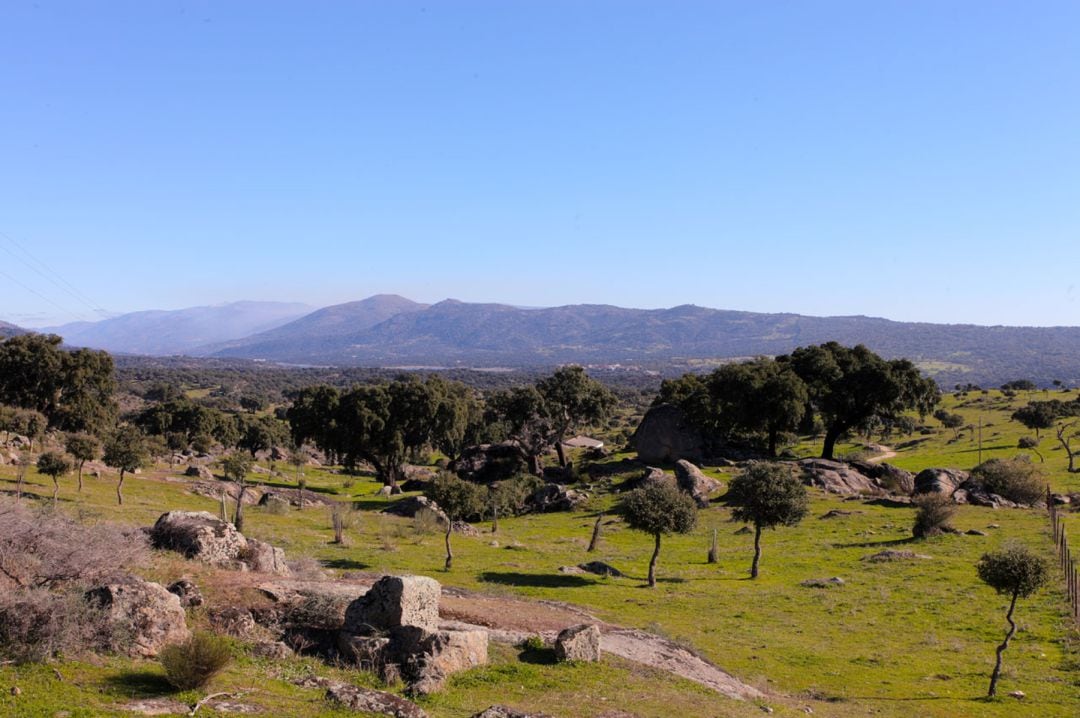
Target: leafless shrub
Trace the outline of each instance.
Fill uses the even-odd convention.
[[[336,501],[329,509],[330,516],[334,534],[333,544],[345,545],[345,531],[354,527],[358,521],[357,514],[349,509],[349,507]]]
[[[81,590],[50,591],[46,589],[32,588],[0,593],[0,658],[18,663],[38,662],[61,656],[73,656],[86,652],[105,648],[112,644],[113,625],[102,612],[85,601]]]
[[[437,533],[443,533],[445,524],[442,521],[440,515],[431,509],[425,507],[416,512],[413,518],[413,527],[416,534],[421,535],[425,535]]]
[[[147,557],[148,545],[145,535],[139,531],[106,523],[90,526],[79,523],[57,512],[45,510],[34,510],[15,502],[0,499],[0,589],[6,584],[21,588],[51,588],[67,583],[82,583],[102,578],[141,563]]]
[[[232,661],[232,650],[228,639],[210,633],[198,632],[183,643],[166,646],[160,654],[160,661],[170,682],[181,691],[204,687]]]
[[[924,538],[941,534],[951,529],[950,522],[956,512],[956,507],[951,498],[940,493],[933,492],[924,494],[913,499],[913,504],[918,508],[913,528],[913,534],[915,538]]]

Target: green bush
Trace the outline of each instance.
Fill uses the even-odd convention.
[[[197,632],[185,642],[167,646],[161,652],[159,658],[170,683],[180,690],[198,689],[204,687],[232,661],[231,646],[226,638],[211,633]]]
[[[983,463],[972,469],[972,477],[978,480],[986,490],[1017,503],[1032,504],[1044,498],[1046,489],[1045,479],[1038,466],[1025,458],[1004,459],[994,458]]]

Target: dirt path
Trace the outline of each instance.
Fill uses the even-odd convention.
[[[897,452],[890,447],[885,445],[875,444],[868,447],[877,452],[873,457],[866,459],[867,463],[876,464],[884,462],[891,458],[897,456]]]

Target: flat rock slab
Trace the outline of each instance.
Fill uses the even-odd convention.
[[[868,556],[864,556],[861,560],[872,562],[884,562],[905,561],[923,559],[931,559],[932,557],[920,554],[907,550],[896,550],[888,549]]]

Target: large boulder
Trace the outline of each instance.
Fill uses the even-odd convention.
[[[155,548],[176,551],[191,559],[222,567],[235,568],[287,575],[290,571],[286,565],[283,550],[260,541],[245,538],[233,525],[216,517],[208,512],[171,511],[161,515],[150,531],[150,539]]]
[[[528,473],[528,465],[518,448],[511,443],[498,443],[496,444],[484,444],[465,448],[460,457],[449,464],[449,470],[454,472],[462,479],[485,484],[510,478],[523,473]]]
[[[191,464],[185,469],[184,476],[196,478],[209,481],[213,481],[215,478],[210,468],[206,466]]]
[[[444,524],[449,520],[447,516],[435,502],[425,496],[412,496],[395,501],[384,509],[382,513],[412,518],[422,511],[426,510],[432,512],[438,522]]]
[[[635,432],[632,440],[640,460],[644,462],[673,462],[683,459],[701,461],[704,450],[704,442],[700,432],[691,425],[683,410],[676,406],[668,404],[662,404],[648,410]]]
[[[823,459],[806,459],[796,462],[802,472],[802,479],[805,484],[823,489],[828,492],[843,495],[863,495],[882,494],[882,490],[873,479],[860,472],[847,463]]]
[[[689,494],[695,501],[700,509],[708,506],[709,502],[708,494],[720,487],[720,482],[707,476],[695,465],[684,459],[679,459],[675,465],[675,474],[677,483],[680,489]]]
[[[555,642],[555,652],[557,660],[561,662],[571,661],[576,662],[596,662],[600,660],[600,647],[601,635],[599,627],[594,624],[583,624],[567,628],[559,633]]]
[[[179,597],[169,592],[164,586],[132,576],[128,576],[113,580],[90,589],[84,596],[89,603],[105,613],[113,628],[110,649],[130,656],[149,658],[156,657],[161,649],[167,645],[186,641],[191,636],[185,621],[186,616]]]
[[[408,682],[410,694],[427,695],[441,690],[447,678],[454,673],[488,664],[488,633],[482,630],[446,630],[429,632],[413,627],[403,627],[393,631],[387,649],[391,661],[398,666],[402,678]]]
[[[375,583],[367,593],[350,604],[345,612],[344,630],[352,634],[367,635],[405,626],[414,627],[430,632],[437,631],[439,618],[438,611],[441,589],[440,584],[432,578],[421,576],[385,576]]]
[[[914,491],[914,474],[910,472],[886,463],[873,463],[862,461],[851,461],[850,466],[864,475],[869,477],[881,488],[890,493],[909,495]]]
[[[914,494],[940,493],[951,497],[958,488],[968,480],[969,476],[968,472],[954,469],[936,468],[930,468],[922,471],[914,477]]]

